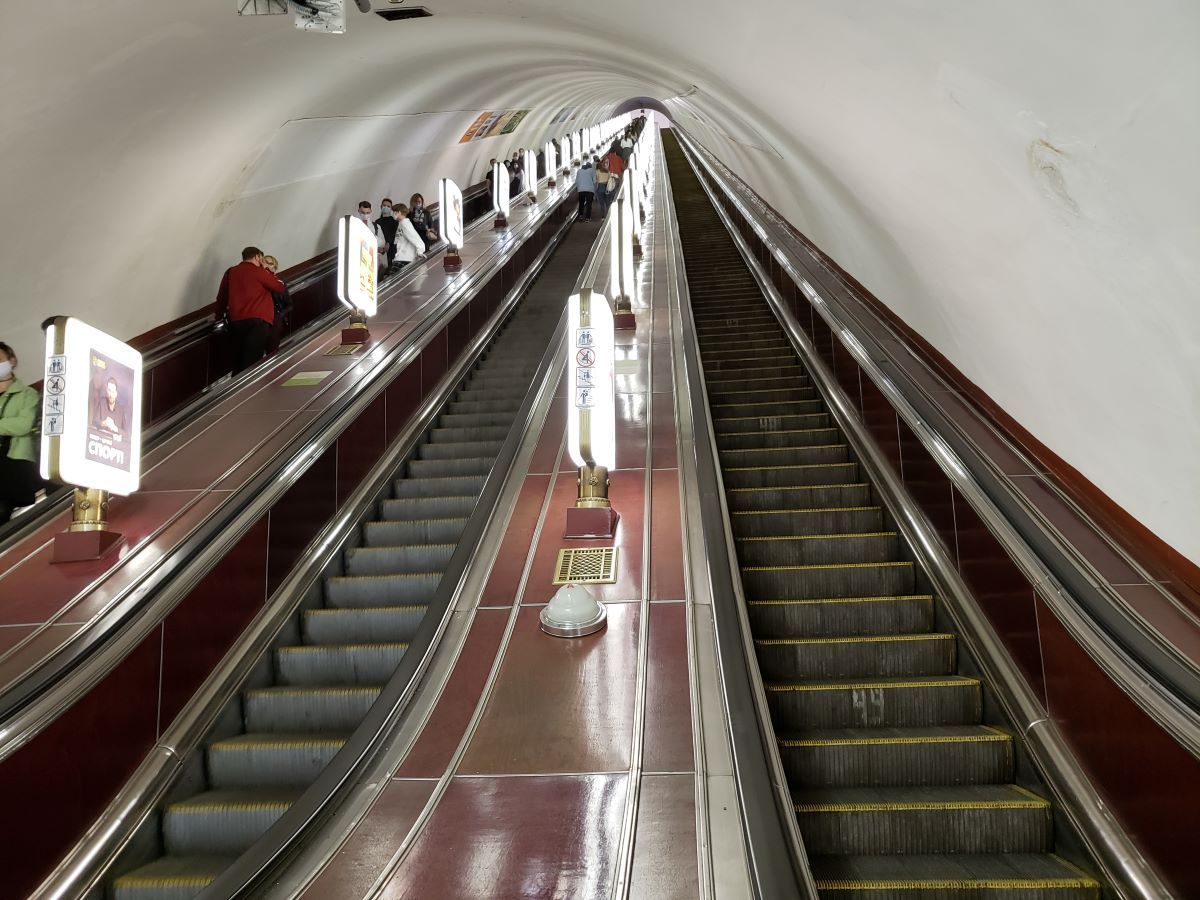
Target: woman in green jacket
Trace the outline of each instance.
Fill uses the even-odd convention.
[[[10,345],[0,342],[0,523],[7,522],[15,508],[29,505],[34,502],[39,480],[36,462],[34,433],[39,411],[39,396],[37,391],[15,377],[17,358]]]

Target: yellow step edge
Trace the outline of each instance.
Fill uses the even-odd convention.
[[[410,642],[364,642],[360,643],[341,643],[310,645],[294,645],[278,648],[279,653],[302,653],[321,652],[334,649],[343,650],[355,649],[408,648]]]
[[[843,539],[894,537],[899,533],[892,531],[883,531],[881,532],[866,532],[836,533],[808,535],[754,535],[736,538],[735,540],[743,542],[788,541]]]
[[[305,615],[314,616],[340,614],[351,612],[393,612],[399,610],[428,610],[428,604],[402,604],[402,605],[379,607],[349,607],[327,608],[316,608],[305,611]]]
[[[436,577],[440,578],[444,573],[440,572],[423,572],[419,573],[397,573],[389,575],[359,575],[355,576],[351,575],[332,576],[337,579],[350,580],[377,580],[402,578],[410,579]]]
[[[1031,879],[1022,878],[1004,879],[987,878],[980,879],[868,880],[830,880],[816,879],[815,884],[819,891],[890,891],[913,890],[959,890],[964,891],[997,890],[1097,889],[1101,886],[1096,880],[1088,878],[1053,878]]]
[[[1050,809],[1051,803],[1041,797],[1034,800],[1029,799],[997,800],[970,800],[846,803],[795,803],[794,807],[797,812],[810,813],[850,813],[971,810]]]
[[[447,543],[415,543],[395,545],[364,546],[352,548],[352,550],[390,551],[413,548],[424,549],[438,549],[450,547],[457,547],[457,542],[449,542]]]
[[[832,462],[830,463],[802,464],[791,464],[771,466],[729,467],[723,468],[727,472],[775,471],[787,470],[841,467],[855,467],[859,464],[852,462]]]
[[[717,437],[727,437],[733,435],[769,435],[792,434],[805,434],[823,431],[837,431],[836,427],[832,426],[819,427],[798,429],[784,429],[768,431],[753,431],[718,433]],[[793,447],[782,447],[780,448],[756,448],[759,449],[801,449]],[[816,446],[834,446],[832,445],[813,445]],[[744,449],[742,448],[728,448],[731,449]],[[844,444],[837,446],[846,446]]]
[[[845,443],[836,443],[834,444],[824,444],[804,445],[796,447],[774,447],[752,448],[732,448],[720,450],[721,453],[743,453],[766,452],[799,451],[845,448],[849,445]]]
[[[378,686],[371,687],[357,686],[329,687],[315,686],[313,687],[272,687],[247,689],[246,694],[268,693],[272,696],[308,696],[313,694],[344,695],[359,693],[367,693],[378,694],[382,688]]]
[[[746,602],[750,606],[816,605],[840,603],[863,603],[897,601],[933,601],[933,595],[889,595],[891,596],[832,598],[815,598],[796,600],[752,600]]]
[[[452,516],[448,517],[443,517],[419,519],[389,520],[384,519],[378,520],[373,520],[367,523],[368,526],[375,525],[401,525],[424,524],[457,521],[464,521],[469,518],[466,516]],[[418,499],[416,498],[403,498],[406,499]]]
[[[201,888],[206,887],[216,879],[216,875],[196,875],[192,876],[182,875],[166,876],[126,874],[121,876],[114,880],[113,885],[114,889],[131,888],[136,888],[166,890],[178,888]]]
[[[231,801],[196,803],[182,802],[168,805],[168,810],[174,814],[209,813],[233,809],[250,811],[257,810],[265,810],[288,809],[294,801],[276,800],[257,800],[255,801]]]
[[[784,417],[809,417],[828,416],[828,413],[811,413],[781,414],[778,416],[754,416],[724,417],[719,420],[723,422],[734,421],[746,421],[765,418]],[[731,434],[746,433],[733,431],[729,432],[722,432],[718,431],[717,436],[726,436]]]
[[[764,389],[756,389],[740,391],[733,391],[736,393],[747,393],[751,394],[764,393],[773,393],[781,390],[785,390],[788,388],[768,388]],[[815,394],[815,389],[809,387],[803,388],[800,390],[813,391]],[[736,404],[720,404],[723,405],[738,405]]]
[[[780,746],[791,748],[849,746],[880,746],[934,744],[980,743],[1008,743],[1012,741],[1011,736],[1000,733],[960,735],[939,735],[899,737],[849,738],[827,739],[779,739]]]
[[[789,566],[741,566],[741,571],[748,572],[808,570],[869,568],[885,568],[912,567],[914,563],[905,561],[892,562],[858,563],[801,565]]]
[[[804,514],[830,512],[843,512],[877,510],[881,510],[882,506],[873,506],[831,507],[814,507],[783,509],[733,511],[730,515],[737,516],[766,515],[799,514]]]
[[[251,750],[297,749],[317,747],[341,747],[346,743],[346,738],[331,738],[325,739],[314,738],[310,739],[295,739],[240,741],[236,739],[227,739],[209,744],[209,751],[224,752]]]
[[[768,692],[782,693],[834,691],[874,689],[913,689],[947,687],[959,687],[978,688],[982,685],[978,679],[963,677],[951,680],[941,679],[919,682],[890,682],[872,681],[837,683],[771,684],[764,686]]]
[[[787,486],[734,488],[728,489],[726,493],[740,493],[774,491],[789,491],[812,490],[835,488],[870,487],[869,483],[862,482],[854,483],[837,483],[814,485],[803,485]]]
[[[804,645],[870,643],[908,642],[950,640],[956,640],[956,635],[949,633],[927,633],[923,634],[875,636],[862,636],[827,638],[805,638],[801,639],[785,638],[755,640],[755,644],[759,646],[781,646]]]

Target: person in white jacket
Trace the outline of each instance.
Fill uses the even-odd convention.
[[[415,260],[424,257],[425,245],[409,218],[409,207],[404,204],[398,204],[393,207],[394,212],[398,219],[398,226],[396,234],[396,246],[395,263],[397,268],[401,269]]]
[[[372,219],[372,204],[368,201],[361,201],[357,207],[357,216],[374,232],[377,242],[377,256],[378,270],[377,275],[381,278],[386,274],[388,266],[388,254],[389,246],[381,228]]]

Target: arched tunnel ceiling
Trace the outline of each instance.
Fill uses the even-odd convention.
[[[588,124],[628,97],[651,96],[1030,430],[1176,548],[1200,562],[1194,512],[1200,492],[1198,375],[1200,254],[1200,53],[1200,6],[1190,2],[939,3],[910,0],[761,0],[733,5],[676,0],[595,4],[539,0],[429,0],[433,18],[391,23],[353,11],[343,37],[297,33],[287,17],[238,18],[233,0],[185,4],[127,0],[91,4],[48,0],[26,5],[2,37],[2,94],[4,338],[16,343],[27,378],[37,380],[40,320],[52,313],[74,313],[127,338],[209,303],[220,273],[245,243],[259,243],[291,265],[333,244],[332,220],[359,198],[432,191],[440,175],[478,181],[489,158],[560,132],[549,120],[564,106],[579,107],[571,125]],[[456,140],[481,110],[532,108],[518,132],[459,146]]]

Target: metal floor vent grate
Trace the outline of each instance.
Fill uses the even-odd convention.
[[[405,7],[407,8],[396,9],[376,10],[376,14],[387,21],[396,21],[426,17],[430,17],[434,14],[425,7]]]
[[[615,583],[616,579],[615,573],[617,556],[617,548],[566,548],[559,551],[553,585],[596,583]]]

